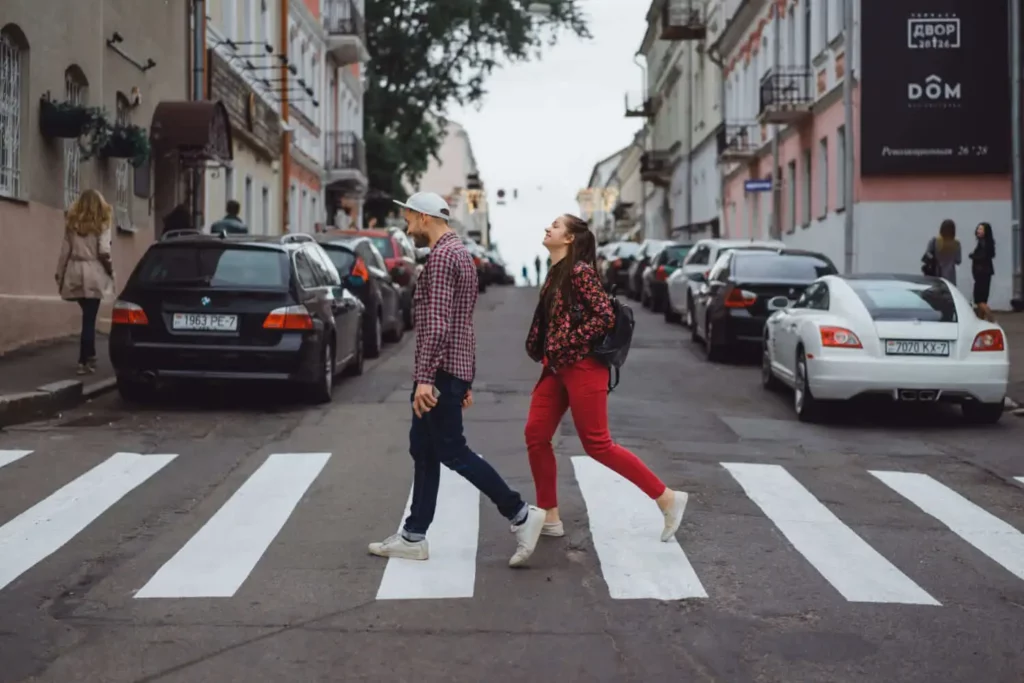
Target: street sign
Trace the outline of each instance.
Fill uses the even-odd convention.
[[[771,191],[772,187],[772,183],[771,179],[754,179],[745,181],[744,186],[746,192],[764,192]]]

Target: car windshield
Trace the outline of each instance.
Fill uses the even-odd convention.
[[[636,256],[640,249],[640,245],[634,242],[625,242],[620,244],[616,252],[616,257],[627,257],[627,258]]]
[[[393,258],[395,255],[392,241],[390,237],[371,237],[370,239],[384,258]]]
[[[321,245],[338,271],[340,277],[344,278],[350,275],[356,260],[356,255],[347,248],[328,244]]]
[[[848,282],[875,321],[902,321],[957,322],[956,306],[952,295],[947,286],[941,281],[928,283],[897,280],[849,280]]]
[[[823,257],[800,254],[781,254],[766,252],[747,254],[738,253],[732,268],[734,277],[742,279],[767,280],[778,280],[798,282],[810,282],[824,275],[835,274],[837,270],[832,263]]]
[[[221,288],[285,289],[289,286],[290,271],[285,253],[277,250],[231,246],[180,246],[152,248],[148,251],[139,268],[138,275],[139,282],[146,285],[182,285]]]

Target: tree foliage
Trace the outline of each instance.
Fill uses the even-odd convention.
[[[367,46],[372,59],[366,66],[366,89],[364,95],[365,129],[371,196],[367,203],[368,213],[381,218],[389,212],[392,198],[404,198],[403,177],[416,182],[426,170],[431,157],[436,155],[442,141],[447,108],[454,103],[462,106],[480,103],[485,94],[485,78],[500,66],[539,57],[545,44],[552,45],[564,34],[590,38],[586,18],[579,6],[581,0],[549,0],[550,14],[542,18],[526,12],[527,0],[367,0],[366,5]]]

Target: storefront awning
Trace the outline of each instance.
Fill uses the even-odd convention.
[[[228,164],[233,158],[233,150],[231,129],[226,108],[220,101],[187,101],[160,102],[154,112],[151,127],[152,145],[158,154],[177,154],[184,166],[204,165],[209,162]]]

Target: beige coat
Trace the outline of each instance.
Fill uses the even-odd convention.
[[[104,262],[111,263],[111,248],[112,232],[109,225],[100,233],[79,234],[71,230],[66,230],[58,262],[56,275],[60,296],[66,300],[74,300],[82,298],[101,299],[114,295],[114,280],[104,266]]]

